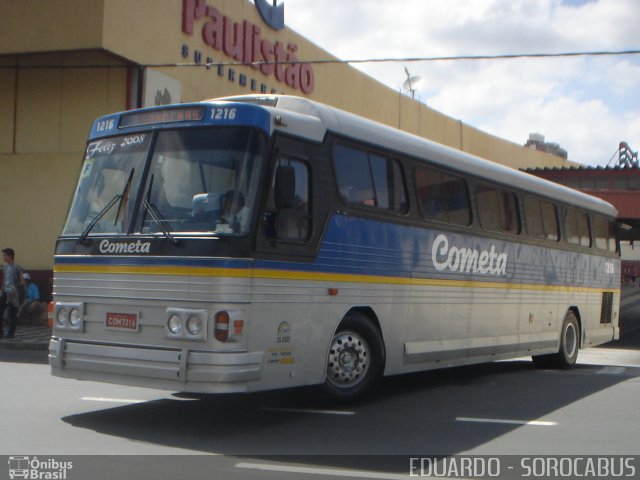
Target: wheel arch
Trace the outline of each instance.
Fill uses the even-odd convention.
[[[581,349],[583,344],[584,336],[584,331],[580,312],[579,307],[574,305],[569,307],[568,312],[572,312],[575,316],[577,320],[578,324],[579,332],[578,338],[579,340],[578,344],[578,348]]]
[[[350,313],[356,312],[366,317],[378,331],[381,337],[385,351],[386,355],[386,346],[385,339],[378,316],[372,307],[368,306],[355,306],[346,311],[336,328],[336,332],[339,329],[341,324]]]
[[[342,321],[348,315],[353,312],[357,312],[369,318],[378,329],[382,333],[381,327],[380,326],[379,319],[373,308],[369,306],[354,306],[349,309],[343,316]]]

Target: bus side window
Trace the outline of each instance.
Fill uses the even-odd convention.
[[[590,247],[592,243],[591,240],[591,236],[590,232],[588,214],[581,212],[577,212],[578,220],[578,224],[580,231],[580,246]]]
[[[416,189],[418,197],[420,210],[424,218],[436,220],[458,225],[469,226],[471,222],[470,206],[468,188],[466,182],[463,178],[448,174],[435,169],[418,166],[415,172]]]
[[[567,208],[565,216],[565,232],[567,236],[567,241],[572,244],[587,247],[591,247],[591,240],[589,226],[588,216],[583,212],[578,211],[572,208]]]
[[[487,185],[479,184],[476,189],[476,193],[478,208],[478,212],[480,223],[483,229],[498,232],[505,232],[515,234],[520,233],[519,217],[517,210],[517,201],[514,193],[502,189]]]
[[[367,204],[367,201],[373,198],[373,185],[371,180],[367,154],[362,151],[353,149],[337,144],[334,148],[334,162],[340,194],[348,203],[357,204]]]
[[[545,233],[547,240],[556,241],[556,242],[560,239],[559,230],[559,226],[558,219],[557,210],[554,204],[545,201],[541,201],[541,205],[543,220],[543,225]]]
[[[333,159],[340,195],[348,204],[372,207],[399,213],[406,213],[408,205],[402,168],[398,161],[375,154],[338,144],[333,147]]]
[[[265,227],[267,236],[283,241],[303,243],[309,240],[312,230],[310,175],[309,167],[304,161],[282,157],[277,160],[274,170],[267,207],[267,223]],[[293,168],[295,175],[295,187],[294,204],[292,208],[277,209],[275,199],[275,186],[277,169],[282,166]]]
[[[528,235],[533,238],[544,239],[553,241],[557,241],[559,237],[557,217],[555,206],[551,203],[540,199],[530,195],[524,195],[524,205],[525,221]]]
[[[616,252],[616,244],[614,223],[611,221],[599,216],[593,216],[593,223],[595,242],[596,247],[602,250],[607,250],[612,252]]]

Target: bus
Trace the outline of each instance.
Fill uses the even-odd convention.
[[[528,356],[537,366],[572,368],[579,350],[618,338],[620,271],[615,208],[602,200],[302,97],[249,95],[122,112],[96,119],[91,129],[73,200],[55,251],[53,325],[49,359],[53,375],[196,394],[234,393],[317,385],[327,397],[346,403],[367,397],[383,376]]]

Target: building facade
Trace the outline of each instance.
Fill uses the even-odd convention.
[[[0,243],[17,249],[19,263],[32,271],[50,272],[55,240],[62,227],[80,167],[87,135],[94,118],[106,113],[159,104],[196,101],[233,94],[254,93],[281,93],[305,96],[512,167],[560,167],[568,164],[562,158],[499,139],[436,111],[342,63],[316,64],[309,60],[336,60],[333,56],[277,21],[279,13],[266,0],[161,0],[24,0],[0,2],[0,200],[4,206],[11,205],[9,217],[4,215]]]

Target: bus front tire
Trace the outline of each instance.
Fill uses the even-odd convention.
[[[360,400],[375,389],[383,375],[386,357],[384,345],[380,331],[367,316],[359,312],[354,311],[348,313],[342,321],[330,342],[326,365],[326,378],[321,387],[322,397],[330,402],[345,403],[352,403]]]
[[[565,316],[563,323],[561,334],[559,351],[554,354],[533,356],[532,358],[535,368],[541,368],[572,369],[576,363],[578,355],[579,347],[580,330],[577,318],[573,311],[569,311]]]

